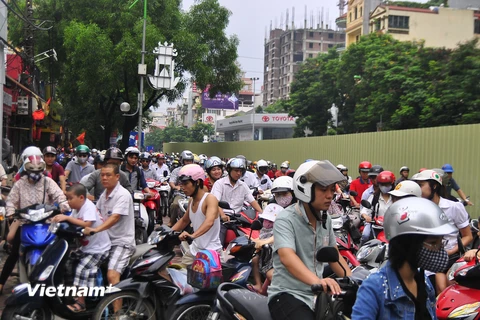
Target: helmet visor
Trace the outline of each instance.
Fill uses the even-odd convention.
[[[324,161],[319,161],[314,164],[304,175],[308,182],[317,183],[320,185],[325,187],[339,182],[347,179],[332,163],[327,160],[322,160]]]

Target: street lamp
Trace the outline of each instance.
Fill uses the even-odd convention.
[[[128,114],[127,112],[129,112],[131,107],[130,108],[130,104],[128,102],[124,102],[120,104],[120,110],[124,113],[121,115],[126,116],[134,116],[138,113],[140,108],[136,108],[138,109],[132,114]]]
[[[258,77],[254,77],[249,79],[252,81],[253,81],[253,108],[252,119],[253,117],[252,126],[252,141],[256,140],[255,139],[255,84],[258,79],[259,81],[259,78]]]

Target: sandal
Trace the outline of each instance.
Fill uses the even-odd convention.
[[[77,313],[86,311],[86,307],[85,304],[81,303],[78,301],[77,300],[74,304],[66,306],[72,311],[72,312]]]
[[[249,290],[258,294],[261,294],[261,291],[257,290],[254,285],[250,284],[247,284],[246,286],[248,290]]]

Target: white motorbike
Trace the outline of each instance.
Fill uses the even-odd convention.
[[[162,219],[162,217],[166,217],[168,215],[169,211],[169,198],[171,190],[171,188],[168,181],[169,181],[170,176],[166,175],[166,171],[165,173],[164,171],[165,175],[159,184],[156,185],[155,188],[160,195],[160,211],[158,219]]]
[[[147,242],[148,238],[148,234],[147,230],[149,223],[149,217],[146,208],[142,202],[147,196],[141,191],[134,191],[133,200],[134,213],[135,225],[135,240],[137,245]]]

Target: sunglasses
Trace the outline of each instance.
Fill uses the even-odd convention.
[[[151,160],[145,159],[141,159],[141,162],[151,162]]]
[[[85,158],[89,156],[86,154],[79,154],[76,156],[83,158]]]

